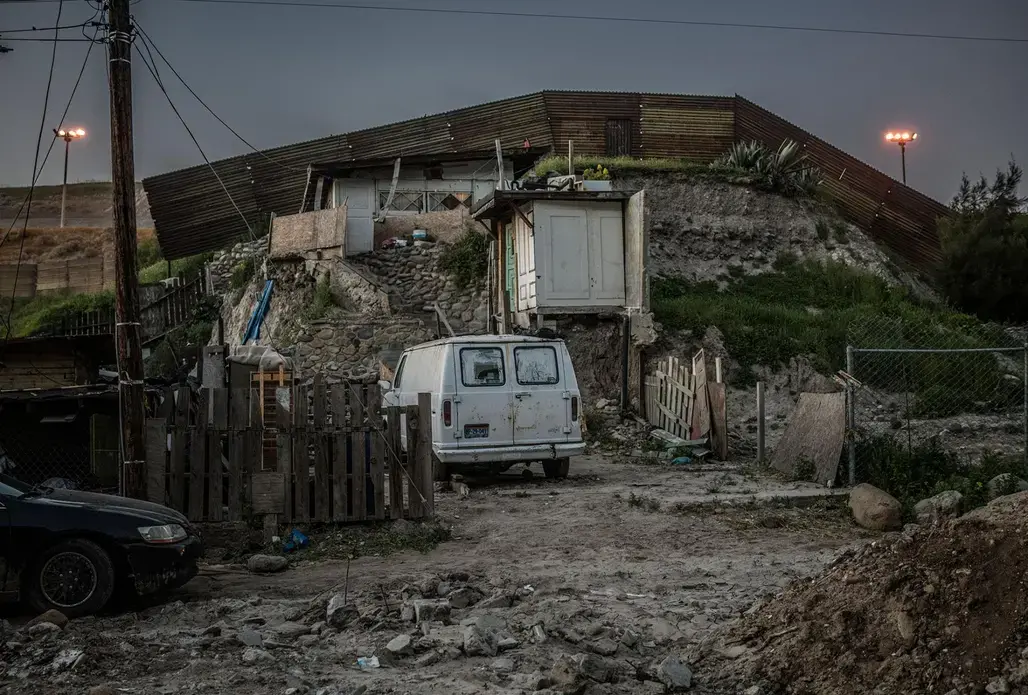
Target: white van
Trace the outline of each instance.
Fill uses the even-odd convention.
[[[419,393],[432,393],[432,438],[437,480],[452,472],[500,472],[517,463],[541,461],[547,478],[560,478],[568,475],[569,457],[584,453],[581,424],[581,396],[568,350],[562,340],[510,335],[478,335],[445,338],[406,349],[399,359],[392,383],[382,382],[383,406],[417,406]],[[406,428],[401,428],[405,448]]]

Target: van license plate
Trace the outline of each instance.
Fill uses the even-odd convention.
[[[488,438],[489,434],[489,425],[466,425],[464,428],[464,437],[467,439],[477,439]]]

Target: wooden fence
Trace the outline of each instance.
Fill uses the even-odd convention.
[[[141,308],[140,312],[144,344],[157,340],[179,325],[189,320],[197,304],[206,293],[206,283],[203,275],[199,275],[194,279],[172,288],[159,298]]]
[[[722,379],[722,370],[720,357],[715,360],[715,373],[713,381],[708,380],[705,352],[701,350],[693,357],[691,368],[673,357],[660,361],[654,374],[644,378],[645,413],[650,424],[665,431],[671,435],[685,441],[697,441],[709,436],[712,451],[719,460],[726,460],[728,456],[728,443],[726,397],[726,387]]]
[[[429,394],[421,394],[418,407],[381,409],[379,386],[351,383],[327,386],[318,378],[312,387],[288,386],[276,389],[276,426],[266,428],[258,389],[203,389],[194,394],[186,386],[168,392],[159,418],[147,419],[145,476],[148,499],[181,511],[192,521],[246,521],[263,517],[266,528],[283,523],[316,522],[351,522],[377,519],[426,518],[434,512],[431,443],[431,407]],[[266,435],[276,437],[275,457],[270,460],[261,454]],[[400,427],[406,427],[408,454],[402,450]]]

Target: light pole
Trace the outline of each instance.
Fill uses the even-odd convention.
[[[65,209],[68,167],[68,163],[70,144],[72,140],[80,139],[86,135],[85,131],[81,128],[71,130],[60,130],[54,129],[55,136],[62,138],[65,142],[65,150],[64,167],[62,189],[62,198],[60,227],[64,229],[65,223]]]
[[[885,139],[890,142],[894,142],[899,145],[901,153],[902,177],[902,182],[906,185],[905,154],[906,145],[911,142],[917,139],[918,135],[916,132],[902,131],[904,132],[889,132],[885,134]]]

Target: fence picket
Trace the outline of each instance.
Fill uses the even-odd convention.
[[[314,519],[321,522],[326,522],[330,520],[330,469],[331,443],[327,434],[328,428],[326,407],[327,403],[326,387],[320,374],[315,377],[313,397],[313,412],[314,422],[311,436],[314,447]]]
[[[208,400],[206,390],[201,388],[198,394],[195,423],[189,430],[190,442],[189,457],[188,518],[196,521],[204,519],[204,498],[205,476],[207,468],[207,452]]]
[[[401,427],[403,427],[402,408],[398,407],[389,407],[388,412],[389,420],[387,446],[388,450],[386,456],[388,463],[390,496],[389,507],[389,517],[393,519],[399,519],[403,517],[404,504],[403,499],[404,483],[402,465]]]
[[[244,497],[243,484],[243,473],[249,453],[249,389],[234,388],[230,391],[229,406],[228,459],[227,484],[228,520],[237,522],[243,518],[242,510]]]
[[[207,519],[211,521],[222,521],[224,517],[224,482],[226,470],[224,452],[223,437],[228,429],[228,391],[223,388],[208,389],[211,400],[211,427],[208,431],[207,449],[208,453],[207,510]]]
[[[365,405],[362,392],[361,385],[350,384],[351,389],[350,456],[352,463],[353,475],[354,515],[358,518],[366,518],[367,510],[366,477],[367,454],[363,429],[365,425]]]
[[[379,519],[385,518],[385,495],[384,490],[385,462],[384,458],[385,446],[384,437],[385,433],[381,410],[381,393],[378,384],[372,384],[367,387],[368,418],[369,428],[367,435],[370,439],[371,456],[372,460],[369,484],[374,487],[374,518]]]
[[[333,423],[331,473],[332,499],[332,518],[336,521],[345,521],[350,519],[349,502],[347,491],[348,481],[347,460],[347,437],[345,433],[348,390],[346,384],[337,384],[332,386],[330,395]]]
[[[185,491],[185,477],[186,455],[188,444],[188,436],[187,427],[189,422],[190,410],[191,392],[188,387],[180,386],[173,392],[174,406],[174,433],[172,439],[170,475],[170,493],[168,497],[173,508],[180,511],[184,509]]]

